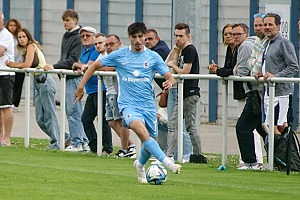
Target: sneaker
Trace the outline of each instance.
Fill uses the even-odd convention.
[[[133,165],[137,171],[138,173],[138,181],[141,183],[147,183],[146,175],[145,173],[145,169],[143,166],[142,168],[138,167],[138,160],[135,160],[133,164]]]
[[[238,168],[242,167],[246,164],[243,163],[240,163],[235,167]]]
[[[182,166],[178,164],[173,164],[172,170],[171,168],[170,170],[175,174],[179,174],[180,172],[180,170]]]
[[[73,146],[72,145],[68,146],[66,149],[65,147],[65,151],[72,152],[79,152],[83,151],[82,145],[78,146]]]
[[[256,163],[246,163],[242,166],[237,168],[237,170],[261,170],[260,166]]]
[[[89,146],[88,143],[84,143],[82,146],[83,151],[86,152],[90,152],[91,151]]]
[[[121,149],[117,152],[119,153],[116,153],[117,158],[118,157],[123,157],[121,158],[126,157],[126,153],[127,154],[124,150]]]
[[[190,158],[183,158],[183,163],[189,163],[190,162]]]
[[[105,152],[107,151],[102,151],[102,156],[110,156],[112,154],[107,152]]]
[[[128,146],[127,152],[125,157],[136,158],[136,146],[130,146],[129,148]]]

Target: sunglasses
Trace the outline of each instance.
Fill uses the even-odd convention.
[[[92,36],[93,35],[87,34],[83,34],[79,36],[82,38],[84,38],[84,37],[88,38]]]
[[[264,18],[265,16],[265,14],[259,13],[255,14],[253,16],[254,19],[258,17]]]

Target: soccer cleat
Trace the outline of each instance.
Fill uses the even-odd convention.
[[[174,163],[175,163],[174,157],[172,156],[170,157],[168,157],[171,162]]]
[[[147,183],[146,175],[145,173],[145,169],[144,167],[140,168],[138,165],[138,160],[135,160],[133,164],[133,165],[136,169],[138,173],[138,181],[141,183]]]
[[[154,164],[160,165],[164,164],[160,162],[160,161],[156,159],[150,163],[153,165]]]
[[[180,170],[182,166],[178,164],[173,164],[173,165],[170,169],[173,173],[178,174],[180,173]]]
[[[68,146],[66,149],[65,147],[65,151],[72,152],[79,152],[83,151],[82,145],[78,146],[73,146],[72,145]]]

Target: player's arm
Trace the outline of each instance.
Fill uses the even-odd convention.
[[[105,66],[107,67],[103,67],[99,70],[104,71],[115,71],[115,67]]]
[[[101,61],[99,60],[97,60],[89,66],[84,75],[76,90],[74,95],[75,101],[75,103],[81,99],[83,97],[84,93],[84,87],[87,82],[93,75],[96,70],[101,68],[102,66]]]
[[[163,82],[162,86],[165,87],[163,88],[168,90],[172,88],[172,86],[176,84],[176,81],[170,72],[168,72],[163,75],[166,80],[167,81]]]

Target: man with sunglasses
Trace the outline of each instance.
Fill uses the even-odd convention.
[[[59,69],[72,70],[72,64],[78,61],[81,53],[82,47],[81,39],[79,33],[80,27],[78,24],[79,16],[75,10],[69,9],[64,11],[61,18],[62,18],[63,24],[66,31],[62,37],[61,48],[61,52],[60,59],[55,65],[47,64],[42,68],[46,71],[54,69]],[[78,152],[83,150],[82,146],[83,144],[83,137],[85,134],[81,119],[83,108],[81,101],[74,103],[73,100],[73,96],[80,81],[81,81],[81,77],[78,75],[66,75],[66,116],[68,120],[69,129],[70,135],[70,145],[65,150],[67,151]]]

